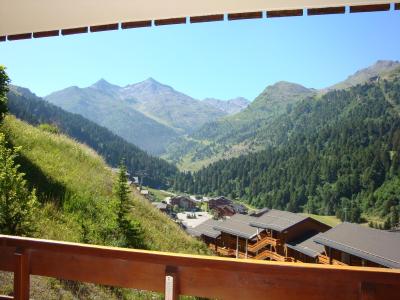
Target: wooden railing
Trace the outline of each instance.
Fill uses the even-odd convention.
[[[248,251],[253,252],[253,253],[258,251],[265,247],[265,246],[270,245],[272,241],[270,237],[265,237],[263,238],[255,243],[256,244],[248,245]]]
[[[269,258],[272,260],[282,262],[290,262],[294,261],[294,259],[290,257],[286,257],[272,251],[268,250],[264,250],[264,251],[260,253],[253,258],[258,259],[264,260],[263,259]]]
[[[322,264],[329,264],[336,265],[345,266],[348,265],[338,260],[334,259],[333,259],[330,261],[329,257],[324,255],[319,255],[318,258],[318,262]]]
[[[306,300],[319,299],[335,300],[360,299],[398,299],[400,287],[400,270],[360,267],[345,267],[326,265],[273,262],[178,254],[115,248],[6,236],[0,236],[0,270],[14,272],[14,296],[7,299],[27,300],[29,296],[29,283],[30,275],[35,275],[114,286],[139,289],[165,293],[167,299],[177,299],[177,295],[189,295],[221,299],[265,299],[267,294],[269,299],[277,299],[281,300],[292,299]]]

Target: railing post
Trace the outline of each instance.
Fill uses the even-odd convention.
[[[178,282],[177,269],[174,267],[167,266],[166,268],[165,285],[165,300],[178,300],[179,293],[178,290]]]
[[[29,300],[30,278],[29,271],[30,273],[29,262],[29,255],[26,250],[17,248],[16,252],[14,254],[15,263],[14,278],[14,300]]]

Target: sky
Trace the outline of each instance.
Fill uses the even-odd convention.
[[[281,80],[295,82],[311,88],[324,88],[345,79],[349,75],[380,60],[400,60],[400,10],[387,12],[296,17],[254,20],[175,25],[84,34],[0,43],[0,64],[5,65],[13,84],[26,87],[41,97],[70,86],[86,87],[103,78],[112,83],[123,86],[141,81],[151,77],[197,99],[209,97],[227,99],[242,96],[252,100],[269,85]]]

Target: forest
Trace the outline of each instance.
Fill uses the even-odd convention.
[[[176,175],[173,189],[195,194],[226,195],[236,199],[241,199],[256,207],[270,207],[292,211],[331,215],[335,214],[343,220],[361,222],[363,216],[374,215],[384,219],[391,214],[398,213],[400,198],[399,174],[400,170],[400,81],[398,76],[387,78],[356,86],[346,90],[334,90],[327,93],[311,96],[289,107],[286,113],[275,119],[271,125],[262,132],[264,139],[269,141],[265,150],[229,159],[220,160],[196,172],[187,172]]]

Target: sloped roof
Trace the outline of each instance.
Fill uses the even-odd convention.
[[[322,245],[330,247],[353,255],[370,261],[390,268],[400,268],[400,232],[392,232],[375,229],[356,224],[348,223],[341,223],[335,227],[315,237],[314,241]]]
[[[250,225],[255,227],[267,229],[272,229],[280,232],[285,230],[300,222],[301,222],[308,218],[308,217],[298,214],[286,211],[282,211],[273,209],[271,209],[258,218],[254,218]]]
[[[316,234],[318,235],[309,236],[305,236],[297,240],[287,243],[287,247],[293,249],[297,251],[313,258],[315,258],[324,251],[324,246],[315,242],[314,239],[321,235],[322,234]]]
[[[221,233],[220,231],[214,229],[214,226],[217,226],[222,221],[212,220],[214,219],[210,219],[193,228],[187,229],[187,232],[193,236],[200,237],[203,235],[209,237],[213,238],[217,238]]]
[[[213,228],[219,231],[224,232],[247,239],[251,239],[257,235],[257,229],[249,224],[255,219],[253,217],[246,215],[239,214],[235,214],[229,219],[227,219],[219,223]]]

